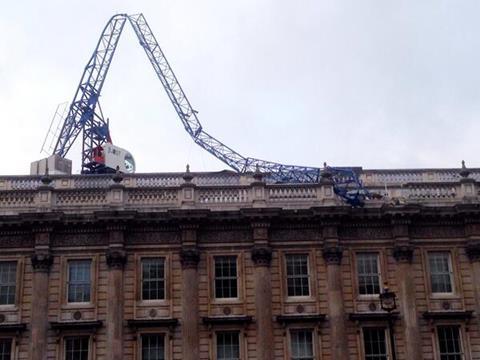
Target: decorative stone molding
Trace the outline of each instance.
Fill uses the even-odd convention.
[[[123,269],[127,261],[127,257],[126,252],[122,249],[108,249],[106,253],[106,260],[107,264],[110,269]]]
[[[471,262],[476,262],[480,261],[480,242],[474,242],[476,243],[471,243],[466,246],[466,252]]]
[[[51,254],[47,253],[36,253],[31,256],[31,261],[33,269],[36,272],[49,272],[50,268],[53,263],[53,257]]]
[[[413,258],[414,249],[412,246],[408,245],[398,245],[393,248],[393,256],[397,262],[406,262],[411,263]]]
[[[182,249],[180,252],[180,258],[181,264],[183,269],[196,269],[198,264],[200,260],[200,252],[195,248],[189,248],[187,249]]]
[[[342,258],[343,254],[343,248],[339,246],[331,246],[324,248],[322,252],[327,265],[340,265],[341,263]]]
[[[261,247],[257,246],[252,248],[251,253],[251,258],[255,265],[256,266],[270,266],[271,261],[272,257],[272,251],[270,247],[262,246]]]

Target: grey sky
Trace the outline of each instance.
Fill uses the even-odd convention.
[[[367,1],[290,1],[277,0],[209,1],[93,1],[8,1],[3,0],[0,15],[0,148],[4,154],[0,174],[27,174],[30,162],[40,158],[39,150],[57,104],[72,99],[83,69],[107,20],[116,12],[136,13],[143,12],[155,34],[206,130],[243,155],[291,164],[319,166],[325,161],[336,166],[352,165],[367,168],[457,167],[464,158],[470,167],[480,166],[478,135],[480,128],[480,45],[479,0]],[[136,159],[138,172],[181,171],[188,162],[195,171],[219,170],[227,167],[192,142],[184,130],[131,29],[126,27],[103,90],[102,107],[110,123],[114,143],[131,151]],[[66,156],[74,160],[74,171],[79,170],[79,150],[77,146]]]

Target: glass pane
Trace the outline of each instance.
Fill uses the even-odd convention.
[[[13,261],[11,262],[0,262],[0,305],[15,304],[16,282],[16,272],[17,262]]]
[[[237,256],[218,256],[214,258],[215,268],[215,279],[214,283],[215,289],[215,298],[234,298],[238,297],[237,270]]]
[[[429,253],[428,257],[429,263],[431,286],[432,293],[449,293],[453,292],[452,279],[452,272],[450,262],[450,252],[436,252],[434,253]]]
[[[216,335],[217,342],[216,351],[218,360],[236,360],[240,359],[240,355],[239,334],[238,332],[218,332]]]
[[[373,253],[362,253],[357,255],[357,265],[358,287],[359,294],[364,295],[375,295],[380,293],[380,279],[378,261],[378,255]]]
[[[308,256],[303,254],[302,254],[297,254],[293,255],[286,255],[287,284],[287,290],[288,296],[310,296],[309,285]]]
[[[313,338],[311,330],[292,330],[291,333],[291,360],[314,360],[313,345]]]
[[[142,360],[161,360],[165,359],[165,338],[163,334],[145,334],[141,336],[142,350]]]
[[[0,360],[10,360],[11,358],[11,354],[12,340],[10,339],[0,339]]]
[[[64,339],[65,347],[65,360],[88,360],[89,344],[89,336],[82,336],[80,337],[67,337]]]
[[[142,259],[142,300],[154,300],[165,299],[165,262],[164,258],[153,258],[149,259]]]
[[[363,331],[364,344],[365,360],[387,360],[388,358],[387,348],[385,336],[385,329],[381,328],[364,328]]]
[[[91,260],[73,260],[68,262],[68,302],[90,302],[91,296]]]
[[[440,354],[441,360],[461,360],[463,357],[463,352],[461,346],[459,327],[455,326],[444,326],[442,327],[438,327],[437,331]]]

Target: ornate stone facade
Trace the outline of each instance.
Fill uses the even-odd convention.
[[[217,350],[223,333],[238,335],[239,358],[256,360],[291,359],[295,354],[292,345],[299,331],[304,331],[315,360],[360,359],[365,358],[364,331],[370,328],[385,329],[388,341],[388,316],[381,308],[378,293],[386,286],[397,294],[397,309],[393,312],[396,359],[400,360],[423,359],[441,359],[437,333],[447,325],[458,330],[465,360],[480,358],[480,212],[477,183],[480,171],[471,168],[467,175],[469,181],[462,180],[453,169],[440,170],[382,171],[362,171],[361,176],[369,190],[378,194],[362,208],[351,208],[331,194],[332,181],[326,177],[319,184],[299,185],[272,184],[258,174],[205,173],[147,174],[143,175],[50,177],[47,188],[35,177],[0,177],[0,264],[16,270],[13,304],[0,307],[0,339],[12,339],[13,359],[64,359],[67,341],[72,337],[88,339],[89,359],[142,360],[143,338],[157,333],[163,341],[165,359],[211,360],[218,358]],[[448,282],[440,293],[432,264],[448,266]],[[151,292],[143,277],[150,274],[157,288]],[[71,286],[82,273],[78,289]],[[87,283],[88,291],[76,292]]]

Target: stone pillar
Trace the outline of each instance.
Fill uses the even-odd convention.
[[[182,311],[182,321],[181,325],[183,342],[182,349],[183,354],[182,359],[187,360],[194,360],[198,359],[199,347],[199,328],[198,330],[199,320],[198,291],[198,265],[200,257],[199,252],[195,247],[189,247],[181,250],[180,256],[182,268],[182,297],[181,301]]]
[[[256,340],[257,360],[273,360],[273,349],[274,345],[273,338],[272,309],[272,300],[271,273],[270,266],[272,255],[272,251],[268,245],[268,224],[264,223],[256,223],[251,225],[253,226],[253,238],[255,244],[250,255],[255,266],[254,272],[255,290],[255,304],[256,314],[255,316],[257,328]]]
[[[479,329],[480,327],[480,317],[477,315],[480,314],[480,223],[475,219],[466,219],[466,234],[468,238],[466,249],[466,253],[471,263],[473,279],[473,286],[476,303],[475,313],[477,314],[476,320],[477,318]]]
[[[341,263],[343,252],[342,248],[338,246],[338,240],[336,241],[329,241],[324,248],[323,254],[327,267],[327,294],[329,310],[329,326],[331,330],[330,338],[331,342],[332,359],[341,360],[347,360],[349,357],[347,335],[345,322],[346,318],[345,313],[343,295],[343,289],[341,271]]]
[[[197,360],[199,351],[199,326],[198,283],[198,264],[200,260],[200,254],[197,248],[197,233],[198,225],[194,224],[184,224],[180,226],[181,234],[182,248],[180,252],[180,259],[182,267],[182,296],[181,300],[182,312],[181,328],[182,334],[182,350],[183,354],[182,359],[187,360]]]
[[[392,220],[394,243],[393,256],[396,261],[396,280],[398,288],[398,304],[404,324],[404,341],[407,345],[405,347],[406,359],[422,359],[421,338],[418,320],[419,316],[416,305],[416,299],[413,269],[411,265],[414,251],[410,244],[409,233],[409,220]]]
[[[121,227],[113,227],[109,229],[109,247],[106,253],[106,260],[108,268],[107,301],[107,313],[106,317],[107,339],[107,359],[112,360],[119,360],[123,359],[123,320],[124,288],[124,269],[127,259],[126,253],[124,249],[124,229]]]
[[[30,355],[30,359],[35,360],[47,360],[48,331],[49,328],[48,315],[49,271],[53,262],[53,258],[50,253],[49,249],[50,239],[50,230],[43,230],[35,233],[35,251],[31,258],[31,262],[33,270],[32,289],[32,301]]]

